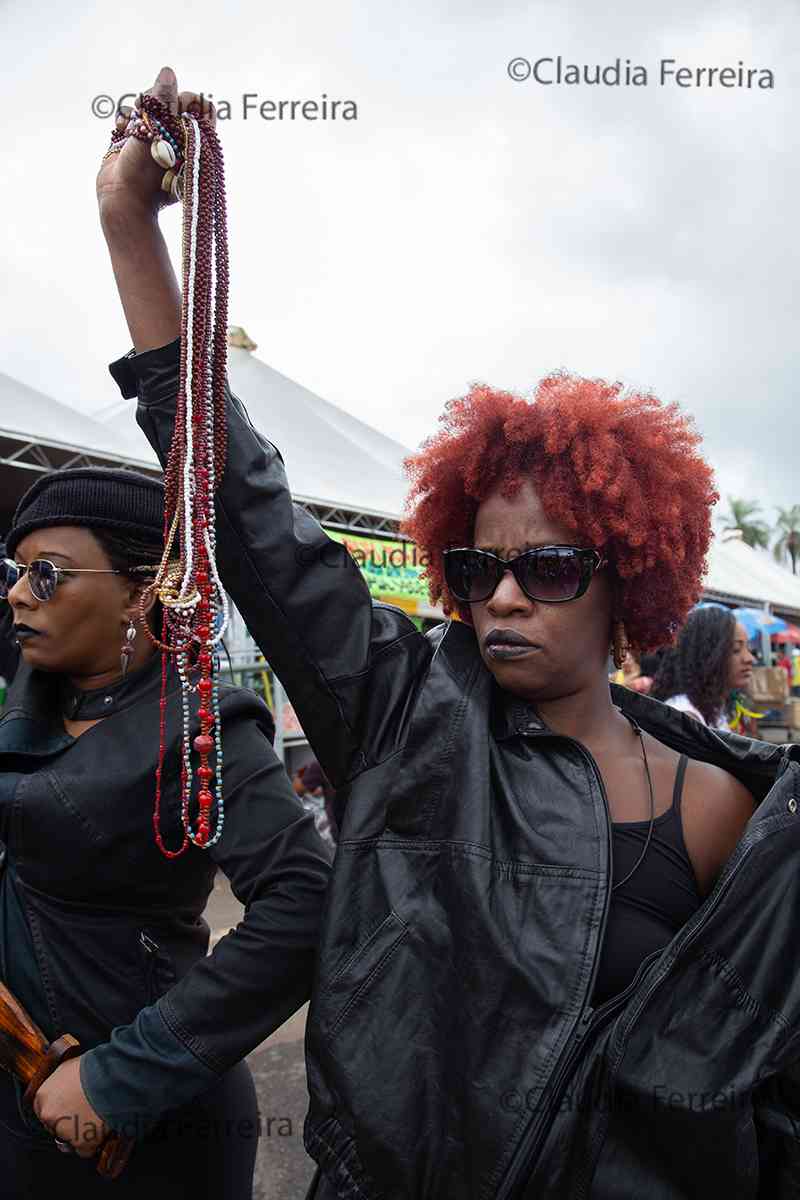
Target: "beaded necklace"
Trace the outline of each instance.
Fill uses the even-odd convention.
[[[228,260],[223,158],[219,141],[209,119],[185,112],[176,117],[154,95],[139,95],[126,128],[115,129],[109,153],[118,152],[129,135],[150,143],[153,159],[166,170],[161,186],[183,201],[181,341],[179,386],[174,434],[164,475],[165,491],[164,553],[154,582],[141,594],[142,626],[161,653],[160,739],[153,821],[156,844],[167,858],[179,857],[191,842],[207,850],[220,839],[224,820],[221,725],[214,650],[228,628],[229,604],[217,570],[214,495],[223,473],[226,453],[225,384],[227,352]],[[181,686],[182,746],[180,775],[183,842],[177,850],[166,847],[159,827],[166,742],[167,671],[169,657],[174,657]],[[163,614],[160,639],[153,634],[145,617],[145,607],[152,594],[160,601]],[[191,740],[191,696],[197,695],[200,733]],[[196,829],[192,827],[190,812],[194,774],[199,780]],[[211,834],[211,808],[216,800],[215,829]],[[199,765],[193,770],[192,751],[199,757]]]

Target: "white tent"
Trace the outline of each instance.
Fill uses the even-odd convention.
[[[800,618],[800,578],[776,563],[769,554],[752,548],[743,542],[737,530],[734,534],[717,535],[713,540],[709,555],[709,568],[705,583],[706,592],[710,597],[747,606],[762,607],[766,604],[779,613]]]
[[[293,496],[315,510],[330,510],[326,523],[354,528],[391,529],[401,512],[407,485],[401,464],[409,449],[267,365],[246,348],[234,345],[229,347],[228,374],[232,391],[241,400],[254,426],[278,448],[284,460]],[[135,402],[129,401],[116,404],[99,416],[117,434],[124,433],[135,442],[139,456],[154,461],[149,446],[135,423]]]
[[[242,400],[254,425],[277,446],[283,456],[293,495],[329,526],[394,535],[407,486],[401,463],[410,450],[267,365],[244,347],[253,345],[241,331],[234,331],[234,343],[229,348],[228,374],[234,393]],[[38,472],[90,463],[122,464],[157,472],[157,459],[135,421],[135,401],[118,401],[89,417],[8,376],[0,375],[0,530],[9,523],[16,502]],[[109,378],[110,394],[117,389]]]
[[[125,430],[112,428],[50,397],[7,375],[0,373],[0,537],[10,524],[14,509],[21,496],[42,472],[76,466],[93,465],[132,466],[153,471],[154,464],[149,448],[144,452],[139,440]]]
[[[139,440],[126,431],[113,428],[54,399],[5,374],[0,373],[0,437],[5,441],[15,441],[20,448],[33,444],[84,453],[88,451],[128,462],[135,460],[143,464],[152,462],[151,452],[143,453]],[[24,456],[18,452],[17,460]]]

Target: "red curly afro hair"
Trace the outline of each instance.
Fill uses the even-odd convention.
[[[632,647],[643,652],[670,643],[692,605],[699,599],[711,534],[711,508],[719,498],[711,469],[697,451],[701,439],[688,415],[645,392],[624,392],[622,385],[558,372],[540,381],[532,402],[521,396],[475,384],[467,395],[450,401],[440,419],[442,428],[404,462],[412,482],[403,528],[429,559],[426,571],[432,602],[442,600],[445,613],[457,612],[469,622],[470,614],[448,591],[443,576],[442,551],[451,546],[471,545],[477,507],[495,488],[511,498],[523,480],[531,480],[549,517],[569,525],[580,544],[603,550],[617,576],[617,605]]]

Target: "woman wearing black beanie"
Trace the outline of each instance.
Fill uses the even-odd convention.
[[[50,1040],[68,1032],[81,1043],[82,1055],[62,1064],[38,1090],[33,1112],[23,1104],[20,1084],[0,1072],[0,1169],[4,1197],[41,1196],[57,1186],[85,1198],[108,1193],[93,1158],[109,1129],[136,1140],[129,1164],[112,1188],[118,1197],[222,1197],[245,1200],[251,1196],[258,1122],[253,1083],[243,1057],[305,1002],[310,990],[321,902],[328,878],[329,855],[272,749],[273,724],[267,707],[249,690],[222,687],[224,828],[220,840],[205,852],[190,842],[186,853],[170,859],[159,850],[154,834],[153,807],[160,718],[161,659],[144,629],[139,601],[162,555],[163,486],[153,479],[125,470],[83,468],[44,475],[20,501],[0,568],[0,598],[11,613],[22,660],[0,723],[0,836],[7,850],[0,880],[0,977]],[[159,833],[168,849],[182,844],[180,754],[183,731],[179,679],[168,675],[165,752]],[[246,910],[242,923],[218,942],[208,958],[209,929],[202,915],[219,866]]]

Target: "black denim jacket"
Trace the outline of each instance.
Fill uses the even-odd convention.
[[[192,1100],[292,1014],[309,996],[330,855],[296,796],[271,744],[272,719],[264,703],[246,689],[221,687],[225,820],[222,838],[206,852],[191,845],[180,858],[169,860],[156,847],[153,829],[154,777],[159,739],[160,664],[155,659],[124,683],[97,693],[73,695],[70,715],[85,717],[107,712],[106,718],[76,739],[65,734],[61,717],[66,699],[56,677],[21,666],[0,723],[0,770],[23,770],[3,818],[7,854],[32,939],[42,992],[36,1003],[50,1015],[43,1031],[50,1037],[70,1032],[82,1044],[81,1080],[94,1109],[113,1126],[145,1132],[163,1112]],[[177,680],[170,679],[161,831],[169,848],[181,845],[178,757],[181,738],[181,703]],[[219,866],[246,910],[243,921],[218,942],[208,957],[209,928],[202,915]]]

